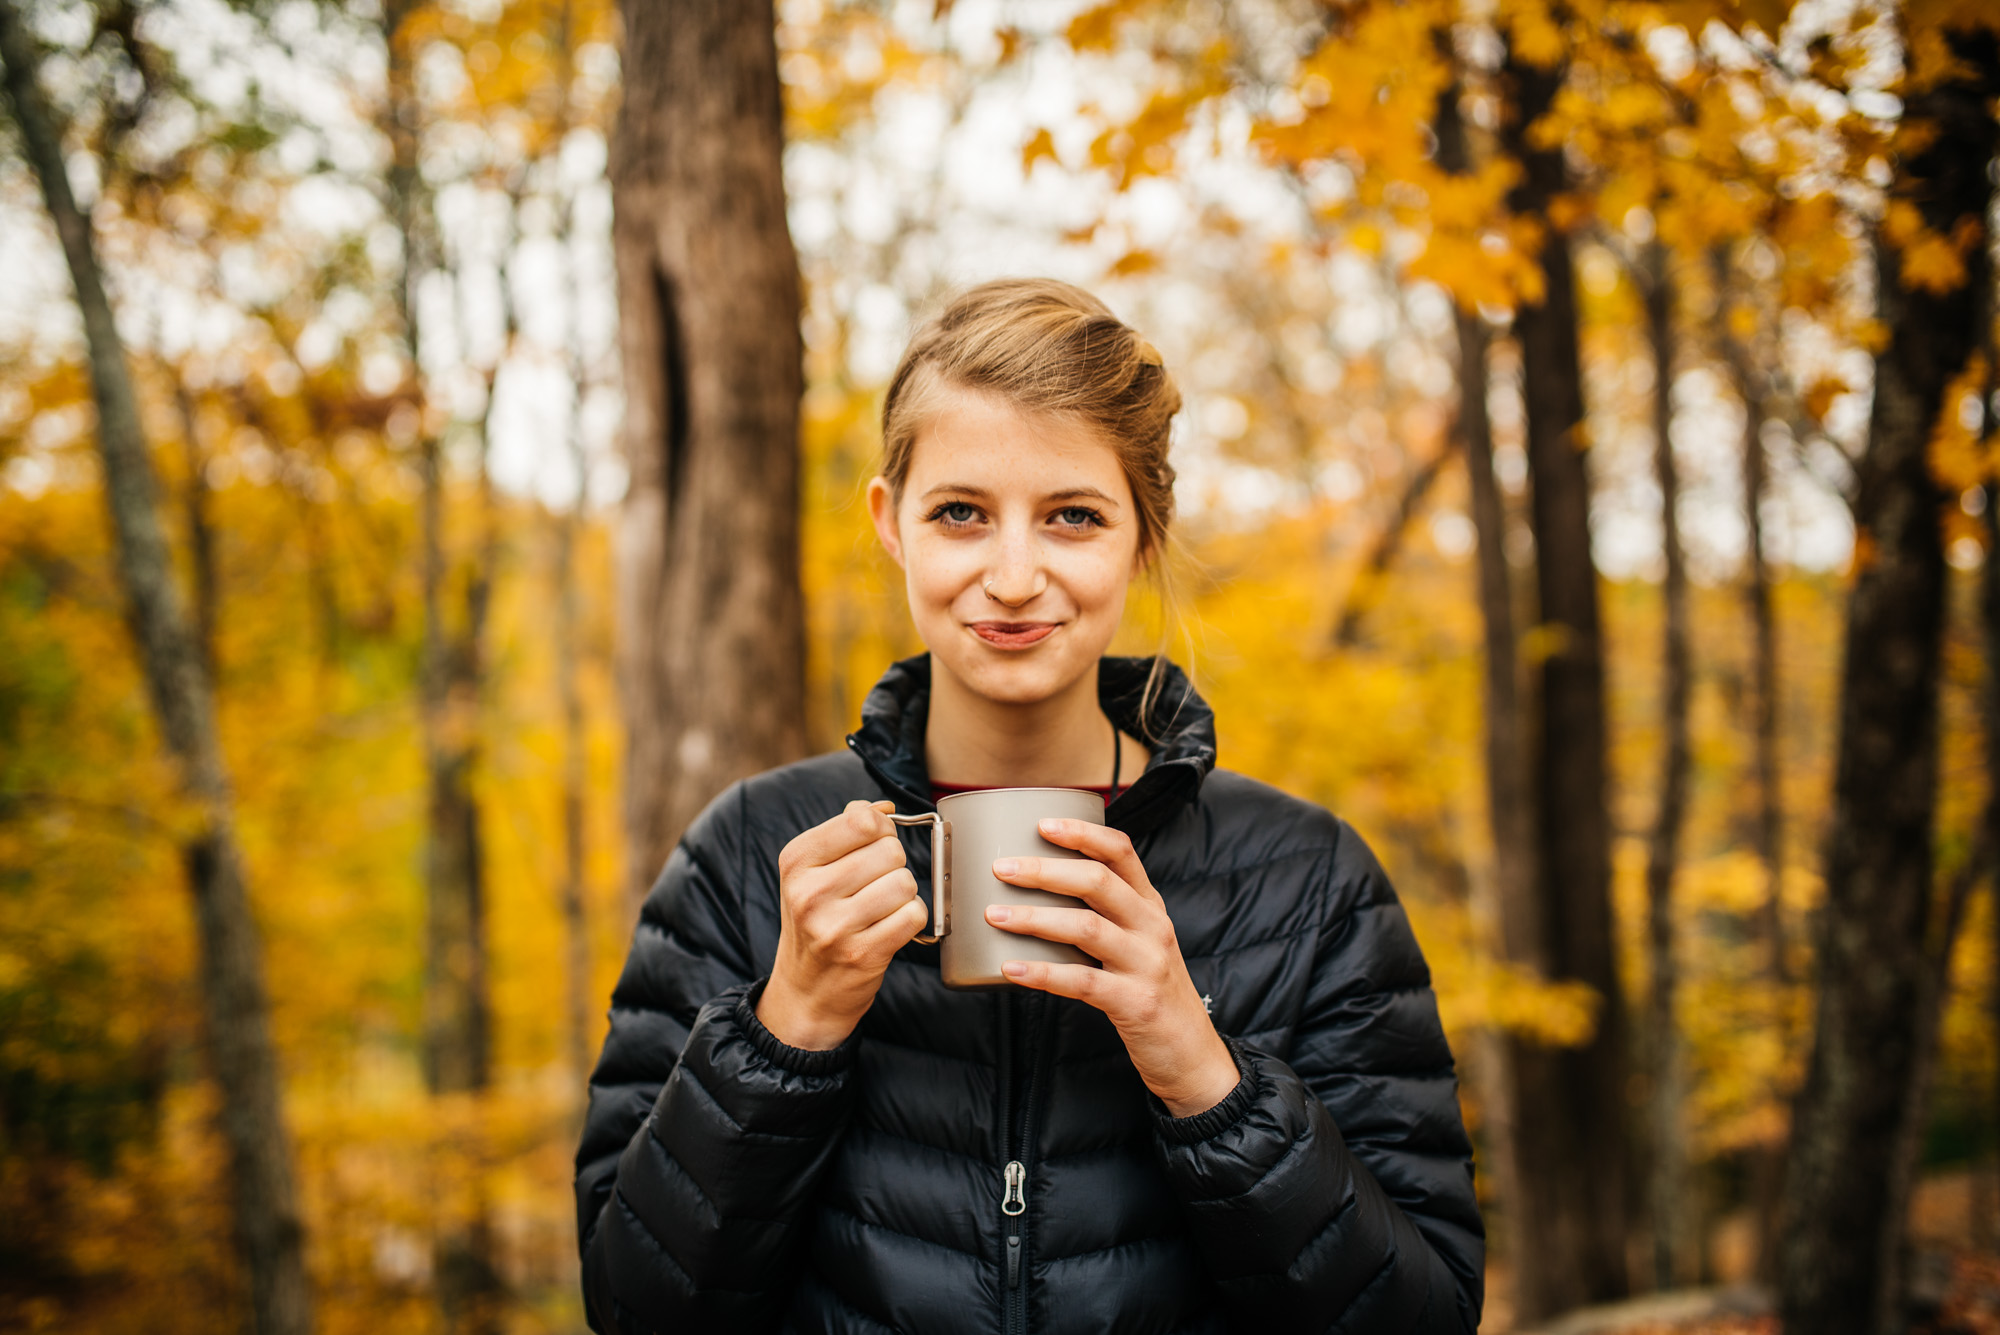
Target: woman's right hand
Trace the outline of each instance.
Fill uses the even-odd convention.
[[[872,1003],[892,956],[925,928],[929,918],[894,825],[886,818],[894,803],[851,801],[841,814],[795,837],[780,853],[781,932],[771,976],[757,1005],[757,1017],[776,1038],[792,1047],[819,1051],[836,1047],[850,1035]]]

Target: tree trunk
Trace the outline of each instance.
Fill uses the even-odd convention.
[[[1726,253],[1719,249],[1712,255],[1716,347],[1744,413],[1742,473],[1747,541],[1744,596],[1753,631],[1753,768],[1756,793],[1754,847],[1767,879],[1761,925],[1768,977],[1780,988],[1789,981],[1782,917],[1783,838],[1779,755],[1776,627],[1762,509],[1768,490],[1768,461],[1761,432],[1770,414],[1759,360],[1729,328],[1731,278]]]
[[[803,607],[798,574],[797,447],[802,380],[799,277],[787,225],[781,171],[782,129],[771,0],[679,0],[672,4],[624,3],[626,82],[611,164],[626,406],[624,441],[629,481],[618,530],[619,674],[627,737],[625,810],[631,902],[636,906],[688,822],[721,789],[736,779],[797,758],[805,752]]]
[[[279,1064],[272,1037],[257,927],[249,901],[234,828],[230,782],[217,735],[212,685],[172,574],[170,554],[158,512],[158,488],[127,359],[98,267],[90,218],[75,201],[65,170],[59,125],[37,82],[40,53],[11,0],[0,0],[0,61],[29,164],[38,179],[73,280],[87,342],[106,495],[116,540],[117,563],[154,715],[198,819],[180,847],[194,901],[205,1026],[221,1099],[220,1122],[229,1157],[235,1236],[250,1282],[253,1326],[259,1335],[305,1335],[313,1325],[291,1140],[282,1118]]]
[[[1688,1167],[1682,1121],[1684,1066],[1675,1010],[1678,972],[1674,930],[1673,883],[1678,868],[1690,770],[1689,705],[1691,686],[1687,574],[1678,523],[1679,482],[1670,429],[1672,418],[1674,288],[1667,249],[1656,242],[1648,249],[1645,302],[1654,369],[1653,417],[1656,477],[1660,492],[1664,562],[1661,715],[1661,765],[1657,813],[1647,846],[1646,887],[1649,978],[1646,1039],[1649,1060],[1650,1196],[1655,1286],[1664,1290],[1696,1278],[1695,1245],[1687,1184]]]
[[[578,400],[568,425],[569,449],[576,475],[576,496],[558,521],[557,582],[557,664],[563,740],[561,791],[564,860],[560,900],[565,942],[566,1053],[581,1104],[592,1061],[590,1034],[590,958],[585,894],[587,742],[579,675],[583,631],[576,566],[578,539],[587,519],[589,472],[582,440],[581,411],[584,370],[573,330],[569,364]],[[566,226],[564,239],[567,254],[569,238]]]
[[[1993,33],[1948,33],[1958,76],[1909,95],[1907,117],[1936,131],[1928,143],[1898,161],[1891,192],[1920,209],[1927,224],[1946,236],[1970,236],[1964,255],[1968,281],[1948,293],[1903,290],[1895,247],[1878,243],[1878,304],[1889,345],[1877,356],[1869,441],[1858,471],[1856,556],[1840,702],[1840,731],[1822,924],[1815,1038],[1805,1084],[1796,1102],[1779,1268],[1780,1310],[1788,1330],[1857,1335],[1889,1330],[1900,1319],[1897,1262],[1907,1204],[1898,1189],[1894,1147],[1910,1110],[1932,923],[1932,839],[1937,751],[1938,683],[1945,576],[1938,515],[1943,498],[1927,466],[1927,448],[1948,385],[1980,342],[1981,291],[1989,279],[1986,175],[1997,137],[1988,102],[2000,88],[2000,58]]]
[[[2000,483],[1988,482],[1985,486],[1986,555],[1980,579],[1980,618],[1985,667],[1983,706],[1986,776],[1989,790],[1984,823],[1986,844],[2000,864]],[[1995,1032],[2000,1034],[2000,865],[1996,866],[1989,884],[1989,1007]],[[2000,1183],[1992,1184],[1983,1217],[1974,1221],[1974,1245],[1991,1247],[2000,1236],[2000,1185]],[[1993,395],[2000,389],[2000,368],[1989,340],[1983,440],[1990,450],[1997,426]],[[1995,1175],[2000,1175],[2000,1062],[1994,1063],[1992,1118],[1988,1127]]]
[[[1480,315],[1455,308],[1459,393],[1455,429],[1466,464],[1476,541],[1477,594],[1482,617],[1484,660],[1485,773],[1493,857],[1488,873],[1473,882],[1473,906],[1485,947],[1504,959],[1540,971],[1547,963],[1537,954],[1542,937],[1532,888],[1535,826],[1526,759],[1511,576],[1506,555],[1506,509],[1494,470],[1488,370],[1489,334]],[[1496,1184],[1506,1222],[1508,1251],[1520,1273],[1521,1255],[1545,1255],[1551,1243],[1545,1231],[1551,1205],[1543,1182],[1524,1180],[1521,1168],[1519,1105],[1514,1041],[1491,1028],[1479,1037],[1477,1052],[1485,1089],[1484,1116]],[[1456,81],[1440,95],[1435,122],[1438,166],[1456,174],[1472,170],[1471,152],[1461,108],[1462,86]],[[1450,34],[1438,34],[1439,45],[1450,59]]]
[[[1766,417],[1766,402],[1747,377],[1741,396],[1745,414],[1744,483],[1748,549],[1745,596],[1753,626],[1754,762],[1756,781],[1756,851],[1766,879],[1762,914],[1768,976],[1779,989],[1789,982],[1783,916],[1783,815],[1779,752],[1776,621],[1761,509],[1767,492],[1768,467],[1760,429]]]
[[[1948,883],[1917,981],[1917,1031],[1905,1105],[1890,1171],[1891,1218],[1899,1222],[1888,1253],[1891,1269],[1883,1287],[1893,1297],[1904,1292],[1914,1249],[1906,1224],[1929,1122],[1930,1097],[1936,1070],[1943,1016],[1949,1000],[1951,960],[1974,888],[1994,866],[2000,828],[2000,784],[1992,783],[1994,757],[2000,757],[2000,658],[1994,656],[2000,649],[2000,563],[1989,557],[1982,568],[1975,608],[1977,636],[1987,657],[1980,707],[1989,774],[1988,790],[1968,855]],[[1991,266],[1975,289],[1981,308],[1974,321],[1988,369],[1981,402],[1981,443],[1990,446],[1994,432],[1991,406],[1994,298]],[[1892,1304],[1880,1328],[1884,1335],[1902,1329],[1900,1305]],[[1990,507],[1987,512],[1989,537],[1995,532]]]
[[[433,1095],[474,1095],[489,1088],[491,1039],[485,944],[485,881],[479,807],[472,786],[480,754],[486,576],[477,572],[468,581],[464,625],[455,635],[445,627],[446,565],[443,549],[443,479],[438,441],[426,432],[421,454],[425,649],[421,705],[428,793],[427,918],[424,1012],[426,1085]],[[492,1231],[483,1193],[483,1153],[476,1143],[470,1147],[470,1199],[461,1206],[449,1205],[440,1229],[436,1270],[439,1301],[449,1330],[470,1332],[497,1332],[500,1280],[493,1259]],[[482,445],[481,508],[490,508]]]
[[[586,845],[584,796],[586,784],[586,737],[579,680],[581,621],[576,570],[577,535],[582,526],[585,498],[581,488],[573,507],[558,518],[557,583],[557,670],[562,715],[563,755],[561,794],[563,834],[563,870],[559,901],[565,938],[565,1054],[581,1101],[591,1067],[589,947],[584,885]]]
[[[587,736],[579,678],[582,649],[581,591],[576,568],[578,539],[587,524],[591,469],[583,435],[583,413],[590,372],[584,358],[578,304],[583,286],[576,248],[576,199],[560,204],[559,248],[572,270],[565,352],[573,399],[566,427],[566,444],[575,474],[576,493],[557,523],[557,669],[563,740],[561,791],[564,864],[559,898],[565,946],[565,1049],[575,1085],[579,1129],[587,1100],[587,1081],[592,1066],[590,953],[585,888],[586,846]],[[573,0],[564,0],[557,10],[555,40],[559,102],[549,166],[557,170],[571,123],[571,100],[574,90],[575,20]]]
[[[1552,226],[1542,247],[1545,298],[1518,311],[1539,604],[1539,730],[1534,779],[1537,811],[1536,912],[1549,977],[1582,980],[1601,997],[1596,1028],[1587,1043],[1570,1049],[1523,1049],[1517,1067],[1519,1120],[1523,1130],[1521,1175],[1548,1192],[1548,1247],[1521,1257],[1519,1311],[1524,1321],[1626,1295],[1627,1289],[1626,1020],[1615,968],[1609,893],[1609,829],[1605,787],[1605,709],[1597,578],[1590,544],[1590,496],[1574,278],[1568,237]],[[1561,150],[1530,146],[1527,131],[1548,109],[1563,81],[1563,69],[1529,66],[1510,51],[1503,72],[1512,87],[1513,108],[1501,131],[1502,146],[1522,164],[1523,176],[1508,202],[1517,214],[1542,220],[1567,185]]]
[[[1747,540],[1744,597],[1753,632],[1752,696],[1753,782],[1755,793],[1753,844],[1764,876],[1764,893],[1759,914],[1766,976],[1778,1009],[1771,1021],[1789,1030],[1786,993],[1791,983],[1783,918],[1783,820],[1778,721],[1778,680],[1776,624],[1761,508],[1768,491],[1768,464],[1761,428],[1770,415],[1759,358],[1730,332],[1728,294],[1731,284],[1726,252],[1718,248],[1711,256],[1715,302],[1715,345],[1744,412],[1742,472]],[[1784,1155],[1782,1144],[1754,1145],[1748,1153],[1751,1201],[1756,1231],[1755,1274],[1766,1284],[1775,1280],[1778,1206]]]
[[[197,651],[212,690],[217,686],[216,628],[219,596],[213,527],[209,515],[209,489],[207,481],[207,454],[201,441],[198,409],[176,367],[163,367],[173,380],[173,391],[179,415],[187,483],[183,499],[184,521],[187,527],[194,586],[194,629]]]
[[[490,1009],[486,971],[484,866],[479,807],[471,784],[479,764],[486,614],[494,555],[491,483],[485,465],[486,440],[482,423],[477,483],[482,547],[465,579],[463,605],[455,619],[447,605],[452,581],[445,529],[446,488],[441,443],[427,422],[419,426],[421,585],[423,628],[420,709],[427,786],[426,897],[423,1062],[427,1089],[435,1096],[474,1095],[490,1085]],[[416,86],[416,40],[405,21],[415,12],[409,4],[391,3],[382,14],[389,59],[384,128],[391,143],[390,202],[405,253],[398,298],[406,354],[422,402],[421,335],[415,300],[417,289],[440,255],[430,195],[418,167],[424,118]],[[492,1258],[492,1232],[483,1194],[480,1146],[472,1145],[470,1166],[446,1171],[449,1178],[470,1171],[469,1193],[442,1198],[436,1245],[437,1297],[448,1330],[478,1335],[498,1330],[500,1281]]]

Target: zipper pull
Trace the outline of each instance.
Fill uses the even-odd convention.
[[[1004,1177],[1005,1191],[1002,1208],[1004,1215],[1017,1216],[1025,1212],[1024,1190],[1026,1177],[1026,1167],[1016,1159],[1006,1164]]]

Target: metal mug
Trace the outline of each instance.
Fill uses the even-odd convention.
[[[1098,794],[1070,788],[1003,788],[954,794],[941,798],[934,813],[889,816],[899,826],[931,825],[932,931],[914,938],[922,944],[941,943],[941,975],[946,986],[963,990],[1013,986],[1000,970],[1007,959],[1097,965],[1097,961],[1073,946],[1002,930],[986,921],[985,910],[995,904],[1078,908],[1076,897],[1001,882],[991,874],[993,861],[1005,857],[1083,859],[1083,854],[1049,843],[1036,828],[1041,819],[1064,818],[1104,825],[1104,799]]]

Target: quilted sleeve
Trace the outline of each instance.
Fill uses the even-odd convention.
[[[1222,1104],[1190,1118],[1172,1119],[1160,1107],[1155,1139],[1167,1172],[1183,1200],[1198,1245],[1239,1329],[1266,1332],[1409,1332],[1468,1335],[1477,1329],[1483,1298],[1483,1231],[1473,1191],[1470,1147],[1458,1108],[1454,1072],[1423,958],[1387,877],[1358,836],[1342,824],[1337,844],[1319,870],[1326,906],[1302,1025],[1289,1064],[1246,1044],[1230,1043],[1243,1078]]]
[[[856,1038],[829,1052],[790,1048],[768,1032],[754,1014],[763,981],[754,979],[740,903],[740,791],[719,798],[681,841],[647,900],[623,974],[613,995],[610,1033],[591,1081],[589,1111],[575,1167],[586,1319],[602,1335],[637,1335],[641,1332],[754,1332],[774,1328],[789,1297],[807,1204],[850,1114]]]

